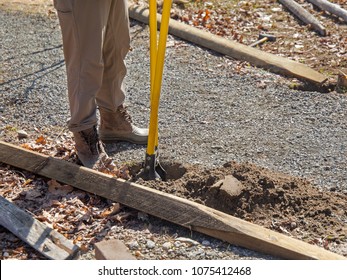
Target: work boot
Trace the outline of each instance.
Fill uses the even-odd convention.
[[[96,126],[92,126],[94,127],[87,129],[83,131],[73,133],[75,142],[75,146],[77,153],[79,159],[83,165],[83,166],[97,170],[109,167],[108,166],[112,163],[112,159],[108,157],[107,153],[105,151],[102,143],[99,139],[97,131]]]
[[[106,142],[113,141],[125,141],[137,144],[147,144],[148,134],[148,128],[139,128],[132,124],[131,118],[127,111],[125,106],[122,105],[118,107],[116,112],[110,111],[103,108],[99,108],[100,114],[100,125],[99,132],[101,140]]]

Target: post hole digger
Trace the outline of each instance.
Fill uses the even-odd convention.
[[[169,27],[170,13],[172,2],[172,0],[164,0],[160,28],[159,40],[157,42],[157,4],[156,0],[150,0],[149,5],[149,9],[150,13],[149,17],[150,33],[150,88],[151,92],[150,95],[150,117],[148,141],[145,159],[144,172],[144,178],[148,180],[154,180],[159,179],[166,180],[166,172],[161,165],[159,161],[158,140],[158,121],[159,103],[161,90],[162,78],[163,73],[167,39]]]

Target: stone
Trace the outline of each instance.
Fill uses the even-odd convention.
[[[98,260],[136,260],[136,259],[130,252],[126,246],[121,240],[113,239],[111,240],[104,240],[95,244],[95,258]]]
[[[155,242],[151,241],[153,240],[148,240],[146,244],[146,246],[148,249],[152,249],[155,248]]]
[[[28,133],[26,131],[22,130],[18,130],[17,133],[18,138],[21,139],[28,138]]]
[[[172,245],[171,242],[166,242],[162,245],[163,249],[167,250],[171,249]]]
[[[211,188],[211,190],[218,189],[221,194],[226,195],[233,198],[239,196],[245,188],[242,183],[233,176],[232,175],[228,175],[223,179],[214,184]]]
[[[196,241],[189,238],[181,237],[179,237],[175,239],[175,241],[179,241],[179,242],[188,244],[190,246],[195,246],[199,245],[199,242]]]
[[[133,241],[128,244],[130,249],[132,250],[140,248],[139,247],[139,245],[137,241]]]

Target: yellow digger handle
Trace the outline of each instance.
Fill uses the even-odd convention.
[[[150,3],[150,49],[150,59],[151,67],[150,65],[151,75],[151,93],[150,97],[151,101],[151,108],[147,152],[148,155],[152,155],[155,153],[155,149],[157,145],[158,137],[158,122],[159,102],[161,89],[165,55],[166,49],[166,45],[169,27],[170,13],[172,2],[172,0],[164,0],[161,22],[159,40],[158,47],[156,44],[157,29],[156,4],[156,0],[151,0]]]
[[[153,89],[154,80],[156,64],[157,48],[157,4],[156,0],[150,0],[149,9],[149,17],[150,37],[150,77],[151,93],[152,95]]]
[[[156,66],[157,50],[158,49],[157,42],[157,1],[155,0],[150,0],[149,10],[150,16],[149,15],[150,36],[150,99],[152,103],[153,88],[155,73]],[[158,145],[158,129],[156,130],[155,141],[155,147],[159,146]]]

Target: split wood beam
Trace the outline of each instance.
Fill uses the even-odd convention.
[[[78,246],[73,244],[72,242],[56,231],[50,228],[46,225],[37,220],[30,215],[0,195],[0,225],[6,228],[23,241],[25,242],[43,255],[49,259],[56,260],[61,260],[74,259],[78,258],[80,250]]]
[[[342,19],[347,23],[347,10],[342,8],[337,4],[329,2],[331,1],[323,0],[306,0],[309,2],[318,7],[322,10],[331,13],[329,14],[333,14]]]
[[[256,251],[280,257],[286,259],[347,259],[342,256],[321,248],[270,230],[197,203],[134,183],[113,177],[109,175],[70,163],[66,161],[44,155],[7,143],[0,141],[0,162],[8,164],[61,182],[117,202],[130,207],[187,228],[236,245]]]
[[[303,22],[309,25],[321,35],[326,37],[327,33],[325,27],[310,13],[299,4],[293,0],[279,0],[279,2],[283,5],[297,17]]]
[[[173,19],[170,19],[169,28],[169,33],[177,37],[200,46],[207,48],[227,56],[243,61],[247,61],[253,65],[270,71],[279,74],[318,84],[323,84],[327,79],[324,75],[301,63],[269,53],[260,50],[210,33],[188,25],[177,21]],[[147,8],[135,5],[131,5],[129,8],[129,15],[133,19],[143,23],[148,24],[149,20],[149,12]],[[158,13],[157,18],[159,25],[161,21],[161,15]]]

